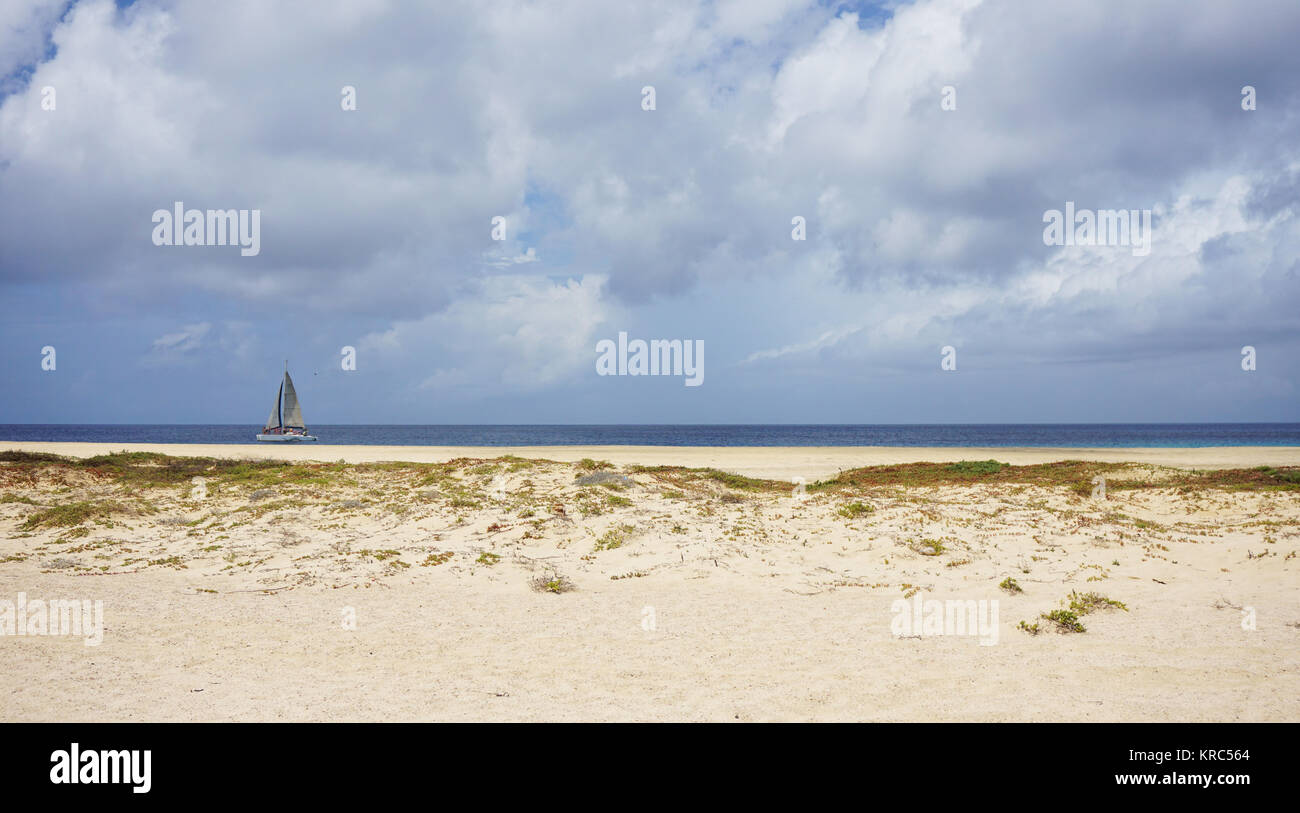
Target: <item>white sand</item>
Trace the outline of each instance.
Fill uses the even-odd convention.
[[[116,515],[73,536],[67,528],[20,529],[24,519],[63,500],[144,500],[113,484],[70,478],[6,484],[0,494],[35,500],[0,502],[0,597],[102,599],[106,626],[103,643],[93,648],[72,637],[0,637],[0,720],[1300,720],[1300,493],[1152,490],[1112,492],[1104,503],[1056,489],[1011,485],[876,490],[858,495],[733,494],[710,480],[683,485],[640,473],[623,492],[574,486],[575,467],[558,465],[458,469],[454,479],[429,485],[400,472],[361,474],[347,487],[215,487],[212,495],[148,494],[153,513]],[[1202,467],[1295,463],[1298,449],[1109,450],[564,448],[524,449],[172,446],[141,448],[193,455],[247,454],[353,460],[518,456],[711,466],[753,475],[819,477],[849,466],[910,460],[996,459],[1023,462],[1085,457]],[[924,598],[999,601],[998,642],[984,647],[975,636],[894,637],[892,603],[919,590]],[[1060,607],[1071,591],[1097,591],[1129,607],[1084,615],[1087,633],[1025,635],[1015,625]],[[77,455],[97,454],[122,444],[0,444]],[[531,590],[532,579],[560,574],[578,589],[558,595]],[[877,510],[853,520],[836,513],[849,500],[867,501]],[[621,547],[597,551],[598,539],[629,527]],[[485,496],[499,471],[508,479],[504,498]],[[587,515],[582,509],[611,496],[628,500]],[[921,539],[941,540],[941,555],[922,555]],[[473,489],[477,507],[459,506],[450,497]],[[996,586],[1011,576],[1025,591],[1011,596]],[[1254,612],[1255,630],[1242,628],[1247,609]],[[357,628],[342,628],[350,608]]]

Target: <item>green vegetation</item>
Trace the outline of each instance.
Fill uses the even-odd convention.
[[[351,473],[380,472],[424,473],[426,481],[441,482],[466,465],[482,462],[464,458],[440,464],[392,462],[358,464],[225,459],[210,457],[178,457],[149,452],[120,452],[81,459],[42,453],[0,451],[0,470],[7,480],[19,478],[30,479],[35,472],[45,469],[83,472],[130,488],[194,488],[194,477],[202,477],[210,493],[222,485],[246,487],[255,492],[259,489],[285,485],[313,486],[356,485]]]
[[[1235,469],[1193,472],[1192,475],[1198,480],[1198,484],[1206,487],[1221,488],[1233,490],[1256,490],[1260,489],[1273,490],[1292,490],[1300,488],[1300,468],[1294,467],[1277,468],[1269,466],[1261,466],[1246,470]]]
[[[67,474],[80,473],[117,484],[133,493],[148,488],[173,488],[189,493],[195,477],[202,477],[211,495],[233,487],[250,494],[266,488],[355,486],[359,475],[378,473],[409,475],[419,487],[436,487],[455,509],[478,507],[484,495],[459,478],[462,472],[497,472],[503,464],[513,470],[543,463],[507,457],[491,460],[464,458],[437,464],[395,462],[358,464],[223,459],[208,457],[175,457],[149,452],[122,452],[79,459],[44,453],[0,451],[0,487],[35,482],[38,475],[48,475],[63,483]],[[1066,489],[1082,497],[1090,495],[1093,477],[1105,476],[1108,492],[1161,488],[1300,491],[1300,467],[1263,466],[1247,469],[1195,471],[1139,465],[1074,461],[1018,466],[991,460],[948,463],[919,463],[857,468],[841,472],[834,478],[807,485],[807,491],[855,494],[882,487],[928,487],[944,485],[1017,484]],[[697,469],[675,466],[632,466],[628,471],[654,476],[664,487],[660,493],[672,500],[710,494],[709,485],[719,485],[736,492],[790,495],[792,486],[788,482],[755,478],[708,468]],[[585,459],[575,465],[588,473],[613,468],[610,462]],[[6,493],[0,500],[36,504],[29,498]],[[1155,527],[1143,522],[1134,522],[1141,527]]]
[[[113,513],[125,510],[120,504],[110,501],[101,502],[74,502],[57,505],[30,515],[20,527],[24,530],[32,530],[42,527],[67,527],[80,525],[88,521],[108,519]]]
[[[1010,465],[991,459],[983,461],[962,461],[944,465],[943,470],[955,476],[968,477],[975,477],[995,474]]]
[[[751,492],[775,492],[788,494],[790,490],[789,484],[783,482],[753,478],[709,468],[695,469],[678,466],[638,466],[629,466],[627,471],[651,475],[673,488],[662,493],[674,499],[682,499],[689,491],[696,491],[702,485],[709,483],[716,483],[735,490]]]
[[[1010,577],[1006,577],[999,585],[1000,588],[1010,594],[1023,593],[1023,588],[1020,587],[1016,580]]]
[[[912,542],[908,545],[913,550],[925,556],[937,556],[945,552],[946,548],[939,540],[931,539],[924,539]]]
[[[841,472],[836,478],[807,485],[808,492],[856,490],[884,487],[918,487],[1009,483],[1065,488],[1083,497],[1091,495],[1093,478],[1104,475],[1108,492],[1161,488],[1247,490],[1300,490],[1300,468],[1295,467],[1190,471],[1171,468],[1158,470],[1135,463],[1109,463],[1073,461],[1017,466],[994,461],[965,461],[951,464],[921,463],[866,467]]]
[[[1127,606],[1123,603],[1109,598],[1095,592],[1091,592],[1082,594],[1072,591],[1069,598],[1068,608],[1079,615],[1085,615],[1098,610],[1117,609],[1128,611]]]
[[[0,451],[0,462],[17,463],[66,463],[74,459],[50,453],[11,451]]]
[[[1099,610],[1119,609],[1129,611],[1125,604],[1094,592],[1081,593],[1072,590],[1067,600],[1063,601],[1069,607],[1041,614],[1040,618],[1052,623],[1060,633],[1082,633],[1087,631],[1079,618]],[[1020,627],[1036,634],[1037,624],[1031,631],[1022,620]]]
[[[853,502],[840,507],[837,512],[841,516],[851,519],[855,519],[875,511],[873,506],[860,502]]]
[[[1157,470],[1137,463],[1104,463],[1077,460],[1019,466],[993,460],[946,463],[918,463],[865,467],[842,471],[834,478],[809,484],[807,492],[857,492],[882,487],[929,487],[947,485],[1018,484],[1065,488],[1081,496],[1090,496],[1093,478],[1105,475],[1108,492],[1160,488],[1203,488],[1261,490],[1300,490],[1300,468],[1294,467],[1193,471],[1170,468]],[[714,481],[743,491],[790,493],[790,485],[782,481],[756,479],[709,469],[693,469],[676,466],[631,466],[630,471],[649,474],[674,487],[671,498],[679,499],[701,481]]]
[[[620,547],[625,543],[628,536],[634,529],[633,525],[621,524],[613,527],[606,531],[598,540],[593,551],[599,551],[612,550]]]
[[[576,590],[576,585],[566,577],[552,571],[534,578],[531,582],[532,589],[537,592],[545,592],[559,594]]]
[[[712,480],[732,489],[750,491],[763,490],[770,487],[771,481],[757,479],[713,469],[705,469],[702,474],[708,479]],[[786,490],[785,484],[781,484],[781,490]]]
[[[497,563],[501,560],[500,556],[494,553],[486,552],[482,552],[476,560],[477,563],[489,566],[495,565]]]
[[[519,471],[529,468],[535,465],[540,461],[524,458],[512,455],[506,455],[498,459],[500,462],[508,465],[508,471],[513,473]]]
[[[380,561],[384,561],[390,559],[395,559],[401,555],[399,551],[391,549],[372,550],[368,549],[361,549],[355,553],[360,556],[368,556]]]
[[[1040,617],[1056,625],[1058,631],[1066,633],[1081,633],[1086,632],[1086,627],[1080,622],[1076,613],[1068,610],[1055,610],[1049,613],[1042,614]]]
[[[174,555],[172,556],[148,561],[146,566],[163,566],[175,569],[185,569],[187,568],[180,556]]]

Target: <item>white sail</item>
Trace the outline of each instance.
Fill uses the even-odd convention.
[[[279,428],[281,425],[281,397],[283,393],[283,384],[282,384],[274,405],[266,423],[263,431]]]
[[[283,425],[290,428],[305,429],[305,425],[295,389],[292,380],[286,370],[283,386],[284,404]]]

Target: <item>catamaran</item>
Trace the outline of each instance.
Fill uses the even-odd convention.
[[[295,388],[288,372],[286,362],[286,368],[277,398],[263,430],[255,437],[259,442],[293,442],[316,441],[317,438],[307,433]],[[283,400],[283,409],[280,407]]]

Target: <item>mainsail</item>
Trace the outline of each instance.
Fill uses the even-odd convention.
[[[305,429],[305,425],[296,393],[292,380],[286,370],[282,387],[284,399],[283,425],[288,428]]]
[[[274,429],[281,427],[281,397],[283,393],[283,382],[280,389],[277,394],[277,398],[270,414],[264,428],[264,431]],[[295,398],[295,406],[296,404],[296,396]]]

